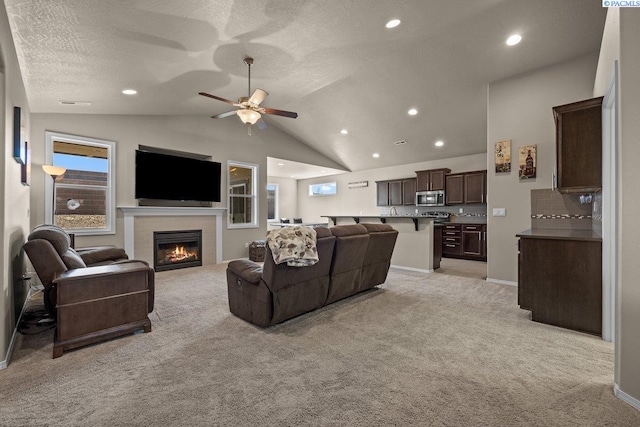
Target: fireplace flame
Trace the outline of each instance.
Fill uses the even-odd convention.
[[[174,250],[167,253],[167,257],[170,262],[179,262],[187,260],[197,260],[197,253],[188,251],[184,246],[176,246]]]

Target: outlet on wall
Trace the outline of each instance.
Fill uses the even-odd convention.
[[[245,248],[248,248],[249,247],[249,243],[247,242],[245,242]]]
[[[459,208],[459,213],[464,213],[464,209],[463,208]]]

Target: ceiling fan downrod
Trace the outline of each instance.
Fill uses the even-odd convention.
[[[250,99],[251,95],[251,84],[250,86],[251,80],[251,64],[252,66],[254,60],[250,57],[246,57],[243,61],[248,67],[248,96]]]

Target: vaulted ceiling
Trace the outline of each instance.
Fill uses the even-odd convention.
[[[253,57],[252,88],[261,88],[270,93],[262,106],[298,112],[298,119],[266,115],[267,125],[289,134],[352,171],[486,152],[487,84],[599,50],[606,13],[599,1],[573,0],[127,0],[59,0],[53,1],[5,0],[30,107],[33,113],[66,113],[209,116],[233,109],[229,104],[197,95],[200,90],[233,100],[247,95],[247,68],[242,58]],[[523,42],[511,48],[504,43],[512,33],[520,33]],[[394,17],[402,21],[395,29],[385,29],[385,23]],[[236,120],[239,133],[247,130],[236,115],[221,120]],[[137,89],[137,95],[127,96],[120,92],[127,87]],[[83,101],[91,105],[64,105],[60,101]],[[419,111],[414,117],[406,113],[411,107]],[[438,139],[445,143],[441,148],[433,145]],[[392,144],[403,139],[407,144]]]

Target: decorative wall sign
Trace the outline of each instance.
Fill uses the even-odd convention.
[[[528,179],[536,177],[537,162],[536,158],[537,144],[532,144],[534,145],[520,146],[518,155],[519,171],[519,180]]]
[[[357,182],[349,182],[348,184],[348,188],[353,188],[368,187],[368,181],[359,181]]]
[[[495,145],[495,173],[511,172],[511,140],[504,140],[498,141]]]
[[[25,155],[24,148],[22,143],[21,120],[21,107],[14,107],[13,135],[13,156],[16,161],[21,164],[25,164]]]
[[[31,150],[28,145],[27,140],[24,143],[25,162],[21,166],[21,181],[23,185],[28,186],[30,185],[31,171]]]

